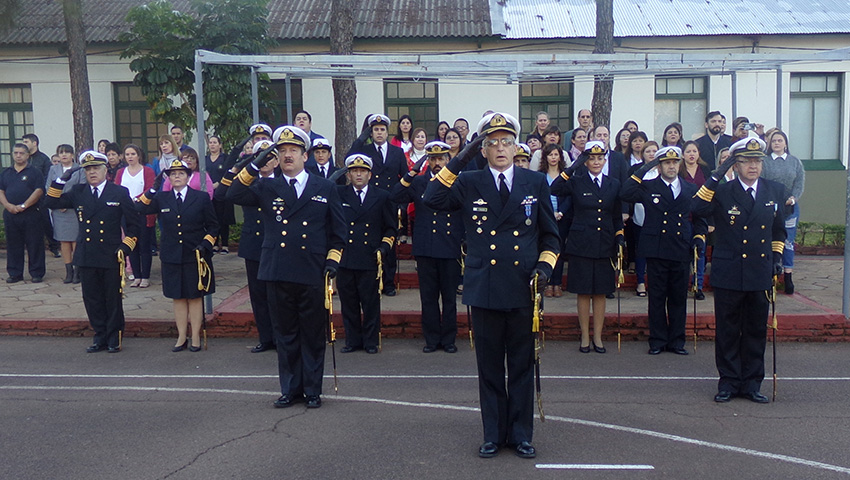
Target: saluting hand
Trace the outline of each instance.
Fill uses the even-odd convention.
[[[485,135],[478,135],[475,139],[468,143],[459,153],[453,160],[457,159],[460,163],[462,168],[465,167],[477,152],[480,151],[482,143],[483,143],[486,137]]]
[[[410,171],[413,175],[414,177],[420,173],[425,163],[428,159],[428,155],[424,155],[421,159],[414,164]]]
[[[256,158],[252,163],[256,167],[257,171],[264,167],[276,154],[272,156],[271,152],[276,151],[276,145],[273,145],[261,151]]]
[[[635,174],[636,178],[642,179],[646,173],[660,164],[660,160],[654,159],[651,161],[646,163],[637,170]]]
[[[159,174],[155,179],[155,180],[151,189],[152,192],[154,193],[158,192],[161,188],[164,180],[165,175],[165,171],[163,171],[159,173]]]
[[[573,176],[574,172],[582,165],[587,161],[588,156],[582,153],[576,159],[571,165],[564,170],[564,174],[570,177]]]
[[[82,167],[78,165],[73,165],[72,167],[67,170],[59,177],[60,183],[65,183],[70,180],[73,174],[77,171],[81,169]]]

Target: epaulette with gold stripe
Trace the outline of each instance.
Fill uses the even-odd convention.
[[[714,191],[710,189],[703,184],[695,195],[695,196],[707,202],[711,202],[715,193]]]
[[[135,237],[130,237],[128,236],[123,239],[122,243],[128,246],[132,250],[134,250],[136,246],[137,242],[137,238]]]
[[[558,255],[551,251],[542,251],[539,256],[538,262],[543,262],[548,264],[554,269],[558,256]]]
[[[774,252],[779,253],[783,253],[784,251],[784,246],[785,246],[783,241],[772,241],[771,244],[773,253]]]
[[[247,167],[241,170],[237,176],[238,180],[245,186],[250,186],[256,177],[251,173]]]
[[[59,198],[61,195],[63,190],[52,185],[48,188],[47,195],[48,196],[54,198]]]
[[[328,252],[326,259],[329,260],[335,261],[335,262],[339,263],[341,259],[342,251],[340,250],[334,249],[330,249]]]
[[[567,180],[569,180],[570,176],[564,171],[565,172],[561,172],[560,176],[566,181]]]
[[[150,204],[153,198],[149,197],[149,192],[146,191],[144,194],[139,197],[138,201],[139,201],[145,205],[150,205]]]
[[[383,237],[382,240],[383,243],[387,243],[391,248],[393,246],[395,241],[395,237]]]
[[[457,175],[452,172],[447,168],[442,168],[435,178],[441,183],[445,186],[450,188],[457,179]]]
[[[232,179],[230,178],[225,177],[221,179],[220,183],[223,185],[228,187],[232,185]]]
[[[636,175],[632,175],[630,178],[638,183],[642,183],[642,179],[640,178]]]
[[[409,173],[407,174],[401,178],[400,183],[405,187],[410,187],[412,183],[411,182],[412,178],[410,181],[408,178]]]
[[[209,234],[207,234],[206,236],[205,234],[204,240],[208,241],[211,245],[215,245],[216,241],[216,237],[213,236]]]

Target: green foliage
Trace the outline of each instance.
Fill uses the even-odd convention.
[[[270,43],[267,33],[267,0],[218,0],[214,1],[192,0],[190,12],[179,12],[166,0],[155,0],[150,3],[132,8],[126,18],[132,29],[118,38],[129,46],[121,54],[121,58],[132,58],[129,68],[136,73],[134,82],[141,87],[154,115],[162,121],[191,130],[197,127],[195,108],[194,79],[194,56],[196,48],[230,54],[265,54]],[[221,137],[225,144],[238,143],[251,123],[250,68],[220,65],[204,65],[204,103],[208,116],[206,123],[208,128]],[[268,98],[267,77],[261,75],[259,82],[261,99]]]
[[[845,225],[822,224],[811,222],[798,222],[797,244],[807,246],[834,246],[843,247],[845,240]]]

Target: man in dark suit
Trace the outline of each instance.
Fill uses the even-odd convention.
[[[362,133],[353,143],[347,154],[346,158],[356,153],[364,154],[370,157],[373,163],[371,175],[370,185],[389,192],[408,171],[407,162],[404,152],[401,148],[388,143],[388,129],[391,122],[387,116],[380,114],[374,114],[368,117],[368,122]],[[383,293],[388,296],[394,296],[396,292],[394,280],[396,269],[396,258],[395,251],[391,250],[384,264],[384,277],[385,281]],[[398,205],[393,209],[398,212]],[[371,139],[371,143],[367,143],[367,139]]]
[[[509,445],[519,457],[532,458],[537,454],[532,446],[534,390],[534,347],[532,328],[533,303],[529,285],[536,277],[541,292],[551,274],[559,252],[559,238],[546,179],[539,173],[513,167],[520,122],[508,114],[494,113],[481,118],[477,130],[479,135],[430,182],[425,193],[425,204],[434,209],[452,211],[461,209],[467,236],[468,252],[464,277],[463,303],[470,305],[475,336],[480,400],[484,430],[484,442],[479,449],[479,457],[494,457],[502,446]],[[486,169],[460,173],[479,148],[485,156],[489,164]],[[507,365],[507,388],[505,380],[505,365]]]
[[[330,177],[338,169],[334,163],[331,153],[332,148],[329,142],[323,138],[316,138],[313,142],[309,151],[313,159],[308,159],[305,165],[308,172],[319,176],[326,179]]]
[[[32,133],[22,135],[21,142],[26,146],[29,152],[29,159],[30,165],[40,171],[45,179],[47,178],[51,164],[50,158],[39,149],[40,142],[38,136]],[[42,216],[43,229],[49,249],[56,259],[61,257],[60,248],[60,242],[54,239],[54,235],[52,222],[47,208],[40,208],[39,210]]]
[[[394,215],[394,203],[390,201],[388,192],[369,185],[372,163],[370,158],[362,154],[354,154],[346,159],[347,175],[350,185],[337,187],[349,232],[348,241],[341,259],[337,284],[346,335],[342,353],[349,353],[364,348],[369,355],[378,353],[380,326],[380,290],[378,276],[378,258],[385,259],[395,240],[397,222]]]
[[[422,201],[428,184],[448,163],[450,146],[444,142],[434,141],[425,145],[428,165],[424,167],[421,162],[413,167],[392,190],[392,200],[401,204],[414,203],[417,219],[414,225],[412,253],[416,260],[422,315],[422,328],[425,339],[424,353],[431,353],[442,347],[447,353],[456,353],[457,319],[456,291],[461,272],[461,243],[464,233],[461,209],[449,211],[434,210]],[[424,174],[418,175],[422,167],[427,168]],[[442,297],[442,313],[439,305]]]
[[[712,111],[707,114],[705,120],[705,125],[706,133],[695,140],[699,150],[701,159],[708,165],[712,171],[715,167],[718,152],[724,148],[730,147],[734,139],[729,135],[725,134],[726,126],[726,117],[718,111]]]
[[[119,333],[124,327],[124,315],[122,302],[121,283],[123,273],[119,268],[119,259],[128,256],[136,244],[140,230],[142,218],[137,212],[127,189],[106,180],[107,162],[105,155],[95,151],[85,151],[80,156],[81,167],[85,170],[87,184],[74,186],[70,191],[63,193],[64,184],[69,180],[75,169],[70,169],[50,185],[45,201],[45,207],[53,209],[76,209],[79,225],[79,229],[73,263],[79,269],[84,303],[90,323],[95,332],[93,343],[86,351],[92,353],[108,349],[109,353],[120,352]],[[125,236],[122,242],[122,221]]]
[[[264,237],[264,228],[262,218],[262,208],[255,206],[243,206],[243,219],[238,256],[245,260],[249,296],[255,323],[258,331],[259,343],[251,349],[251,353],[260,353],[275,348],[274,337],[268,300],[266,282],[259,279],[258,274]],[[226,172],[214,194],[216,199],[224,200],[236,174],[241,170],[242,166],[235,166]],[[275,178],[275,170],[279,164],[274,151],[269,154],[274,156],[268,163],[259,170],[257,181],[267,181]],[[256,141],[252,146],[254,155],[274,144],[269,140]]]
[[[282,175],[271,180],[254,182],[260,171],[270,160],[271,149],[264,150],[237,175],[227,194],[227,198],[236,204],[260,207],[265,230],[258,278],[267,282],[268,296],[278,355],[281,395],[274,405],[282,409],[305,400],[307,408],[319,408],[321,403],[327,324],[324,304],[325,280],[335,277],[342,250],[347,238],[342,207],[335,186],[329,181],[310,174],[303,168],[307,158],[306,150],[310,142],[309,136],[298,127],[281,126],[273,134]]]
[[[772,287],[773,277],[782,273],[782,256],[786,234],[784,226],[784,185],[760,177],[766,144],[758,138],[745,138],[730,146],[730,158],[714,172],[697,193],[692,208],[694,214],[715,219],[715,242],[712,259],[712,283],[715,299],[716,335],[715,349],[716,363],[720,377],[715,402],[724,403],[737,395],[758,403],[766,403],[770,400],[759,391],[764,377],[764,357],[769,309],[768,294]],[[738,178],[718,186],[720,180],[733,165]]]
[[[688,355],[685,345],[687,290],[689,267],[692,258],[693,246],[698,245],[704,248],[707,226],[704,219],[691,217],[692,200],[698,187],[680,179],[677,172],[683,159],[681,150],[675,146],[667,146],[657,151],[653,160],[640,167],[626,182],[621,191],[621,197],[624,201],[642,204],[646,212],[636,254],[647,259],[647,277],[650,285],[648,311],[650,332],[649,339],[649,355],[656,355],[665,350],[681,355]],[[645,175],[657,167],[657,176],[646,180]]]

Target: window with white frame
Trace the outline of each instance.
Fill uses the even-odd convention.
[[[654,127],[655,137],[660,138],[663,134],[664,128],[671,123],[678,122],[682,125],[684,140],[696,138],[705,134],[705,116],[707,112],[708,96],[708,81],[706,77],[655,77],[655,108]]]
[[[806,169],[814,169],[827,170],[844,168],[840,160],[841,132],[841,116],[842,102],[841,87],[842,79],[840,74],[804,73],[792,73],[790,79],[790,122],[788,134],[789,138],[789,151],[804,162]]]
[[[32,94],[30,85],[0,85],[0,169],[11,166],[12,162],[11,152],[15,143],[19,142],[23,135],[34,132],[32,104]]]

